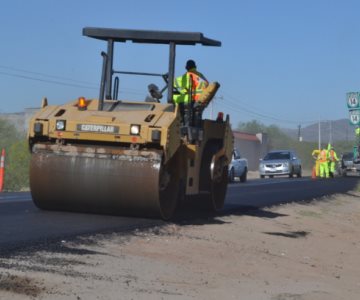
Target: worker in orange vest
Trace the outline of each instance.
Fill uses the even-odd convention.
[[[200,112],[196,110],[197,106],[201,104],[197,103],[203,91],[209,84],[209,83],[205,76],[196,69],[196,65],[195,61],[190,59],[186,63],[185,67],[187,71],[185,74],[176,78],[174,85],[177,92],[173,95],[173,99],[175,104],[179,105],[181,113],[184,115],[185,124],[189,122],[189,118],[188,114],[190,114],[187,110],[189,109],[189,105],[195,108],[194,112],[195,116],[195,122],[201,118]]]
[[[319,162],[320,154],[321,150],[317,149],[314,149],[312,153],[312,157],[314,158],[315,162],[315,167],[314,165],[315,171],[315,176],[318,177],[319,177],[320,173],[320,160]]]
[[[335,169],[336,164],[339,160],[336,153],[333,146],[332,148],[331,146],[329,153],[329,172],[331,177],[334,177]]]
[[[320,153],[319,155],[320,169],[320,177],[322,178],[327,177],[325,178],[329,178],[329,161],[328,150],[324,148],[323,148]]]
[[[174,99],[175,103],[180,103],[182,102],[187,103],[191,100],[196,102],[199,98],[205,87],[207,87],[209,83],[205,76],[197,70],[196,64],[194,60],[188,60],[185,67],[187,71],[184,75],[177,77],[175,81],[175,87],[180,93],[180,95],[175,94]],[[192,99],[189,98],[190,93]]]

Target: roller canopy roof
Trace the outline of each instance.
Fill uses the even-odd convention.
[[[118,29],[105,28],[85,27],[83,30],[83,35],[94,38],[104,40],[106,41],[110,39],[118,42],[122,42],[131,41],[137,43],[167,44],[173,43],[183,45],[191,45],[200,44],[206,46],[221,46],[221,42],[216,40],[210,39],[206,37],[200,32],[186,32],[164,31],[142,30]]]

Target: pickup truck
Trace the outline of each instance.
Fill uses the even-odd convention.
[[[234,148],[232,155],[232,160],[229,166],[228,172],[229,182],[234,182],[236,177],[240,178],[240,182],[246,182],[247,178],[248,166],[248,162],[246,158],[242,158],[238,150]]]

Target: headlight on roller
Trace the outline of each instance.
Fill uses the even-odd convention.
[[[140,135],[140,127],[141,129],[140,125],[136,125],[134,124],[130,126],[130,134],[133,135]]]
[[[64,120],[57,120],[56,123],[56,130],[59,131],[64,131],[66,128],[66,121]]]

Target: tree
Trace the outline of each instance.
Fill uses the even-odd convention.
[[[302,161],[302,166],[307,169],[311,169],[313,162],[311,155],[311,153],[314,148],[314,143],[300,142],[291,138],[284,133],[278,126],[274,125],[267,126],[255,120],[245,123],[240,123],[237,130],[253,134],[258,133],[266,133],[268,136],[268,150],[283,149],[290,149],[295,150]]]
[[[262,132],[265,132],[266,126],[263,124],[255,120],[253,120],[249,122],[240,122],[238,125],[238,126],[237,130],[248,133],[254,134]]]
[[[255,120],[253,120],[249,122],[243,122],[239,123],[237,130],[244,132],[253,134],[260,133],[266,133],[268,136],[269,143],[269,147],[270,149],[281,148],[288,148],[290,144],[291,140],[286,134],[281,131],[282,130],[275,125],[273,125],[267,126]]]
[[[17,131],[14,125],[9,122],[9,121],[4,119],[0,119],[0,146],[1,150],[3,148],[7,149],[10,145],[21,138],[21,134]]]

